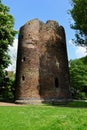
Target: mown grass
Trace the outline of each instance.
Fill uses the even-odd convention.
[[[84,104],[84,108],[79,108],[73,107],[73,103],[68,103],[70,104],[65,105],[68,106],[70,105],[70,107],[66,107],[60,106],[62,107],[57,106],[45,105],[39,105],[17,106],[9,107],[11,106],[5,107],[7,106],[0,107],[0,130],[87,130],[87,109],[85,108],[87,104]],[[74,104],[76,104],[75,102]]]

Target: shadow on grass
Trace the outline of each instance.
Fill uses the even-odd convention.
[[[52,106],[61,107],[65,107],[78,108],[87,108],[87,102],[83,101],[71,101],[69,102],[61,104],[63,103],[53,104],[52,105]],[[51,105],[50,103],[49,105]]]
[[[73,101],[68,103],[67,102],[66,107],[76,107],[83,108],[87,108],[87,102],[81,101]]]

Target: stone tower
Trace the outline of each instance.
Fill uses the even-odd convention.
[[[69,81],[68,64],[65,35],[64,28],[57,23],[56,21],[52,21],[50,20],[45,23],[42,22],[37,19],[35,19],[28,22],[23,26],[21,27],[19,35],[18,52],[17,61],[16,80],[16,93],[15,97],[17,103],[30,103],[49,102],[56,102],[60,100],[65,100],[70,98],[69,85]]]

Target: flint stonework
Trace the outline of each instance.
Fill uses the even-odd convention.
[[[30,103],[49,102],[54,102],[65,99],[70,99],[69,82],[69,78],[68,61],[67,56],[66,41],[64,28],[61,26],[55,21],[50,20],[45,23],[42,22],[37,19],[35,19],[28,22],[23,26],[20,29],[19,35],[18,50],[17,60],[16,79],[16,90],[15,94],[16,102],[21,103]]]

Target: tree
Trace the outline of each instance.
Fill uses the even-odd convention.
[[[14,38],[14,37],[16,34],[18,32],[13,29],[14,25],[14,20],[13,16],[9,14],[9,7],[8,7],[3,4],[2,4],[1,0],[0,1],[0,92],[2,92],[1,90],[7,86],[8,79],[7,77],[7,73],[5,69],[7,68],[10,62],[10,58],[8,54],[8,46],[11,45],[12,45]]]
[[[73,60],[70,61],[70,85],[72,89],[74,92],[74,97],[76,93],[77,94],[78,92],[78,94],[82,92],[87,93],[87,65],[86,64],[87,60],[87,56],[79,59]]]
[[[71,24],[71,28],[76,30],[75,37],[76,35],[76,37],[75,41],[76,45],[87,46],[87,0],[71,0],[71,4],[72,8],[70,11],[71,16],[74,21],[74,24]]]

